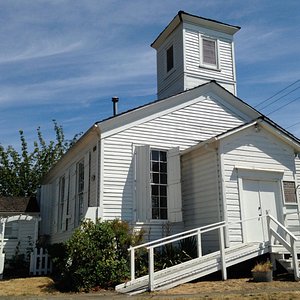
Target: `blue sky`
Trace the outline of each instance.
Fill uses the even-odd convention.
[[[289,85],[293,85],[264,104],[274,103],[261,111],[266,114],[275,110],[269,117],[298,137],[300,137],[300,81],[293,83],[300,78],[300,23],[299,19],[300,1],[296,0],[245,1],[235,0],[154,0],[148,1],[138,0],[0,0],[0,108],[1,112],[0,125],[0,143],[5,146],[10,145],[19,146],[18,130],[23,129],[29,142],[36,140],[36,129],[39,125],[46,138],[53,138],[52,118],[62,125],[67,137],[71,138],[77,133],[86,131],[95,122],[112,115],[111,97],[116,95],[120,97],[119,111],[124,111],[156,99],[156,71],[155,50],[149,46],[179,10],[243,27],[235,36],[235,51],[237,75],[238,96],[252,106],[256,105]]]

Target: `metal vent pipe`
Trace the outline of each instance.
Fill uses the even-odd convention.
[[[112,97],[113,107],[113,116],[116,116],[118,113],[117,104],[119,100],[119,98],[115,96],[116,97]]]

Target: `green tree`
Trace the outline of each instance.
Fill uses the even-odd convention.
[[[39,187],[42,178],[50,169],[77,140],[79,134],[75,135],[72,140],[66,140],[64,134],[62,126],[58,125],[54,119],[53,121],[55,136],[55,140],[52,140],[47,143],[43,137],[40,127],[37,128],[37,141],[34,141],[33,150],[29,151],[27,142],[22,130],[19,131],[20,136],[21,150],[18,152],[12,145],[5,148],[0,144],[0,196],[24,196],[28,197],[36,195],[37,189]]]

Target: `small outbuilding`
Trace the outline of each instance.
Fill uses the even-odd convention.
[[[2,276],[5,260],[11,259],[15,255],[24,255],[25,260],[27,255],[29,256],[30,250],[34,248],[38,235],[39,209],[36,198],[32,197],[0,197],[0,270],[0,276]]]

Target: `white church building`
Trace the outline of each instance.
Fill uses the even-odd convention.
[[[224,224],[224,244],[226,249],[258,243],[253,255],[270,251],[270,220],[264,215],[269,214],[285,228],[279,230],[278,223],[273,235],[287,229],[294,237],[299,236],[300,159],[300,140],[237,97],[234,51],[234,34],[241,28],[213,20],[200,17],[180,11],[151,45],[157,52],[157,90],[158,100],[93,124],[90,128],[50,171],[44,179],[41,191],[40,207],[41,219],[40,234],[50,236],[51,243],[66,241],[83,218],[104,220],[119,219],[128,221],[134,228],[146,230],[145,242],[164,237],[164,226],[169,223],[172,234],[216,224]],[[212,253],[219,248],[219,239],[216,233],[201,241],[201,253]],[[152,280],[151,290],[156,285]]]

